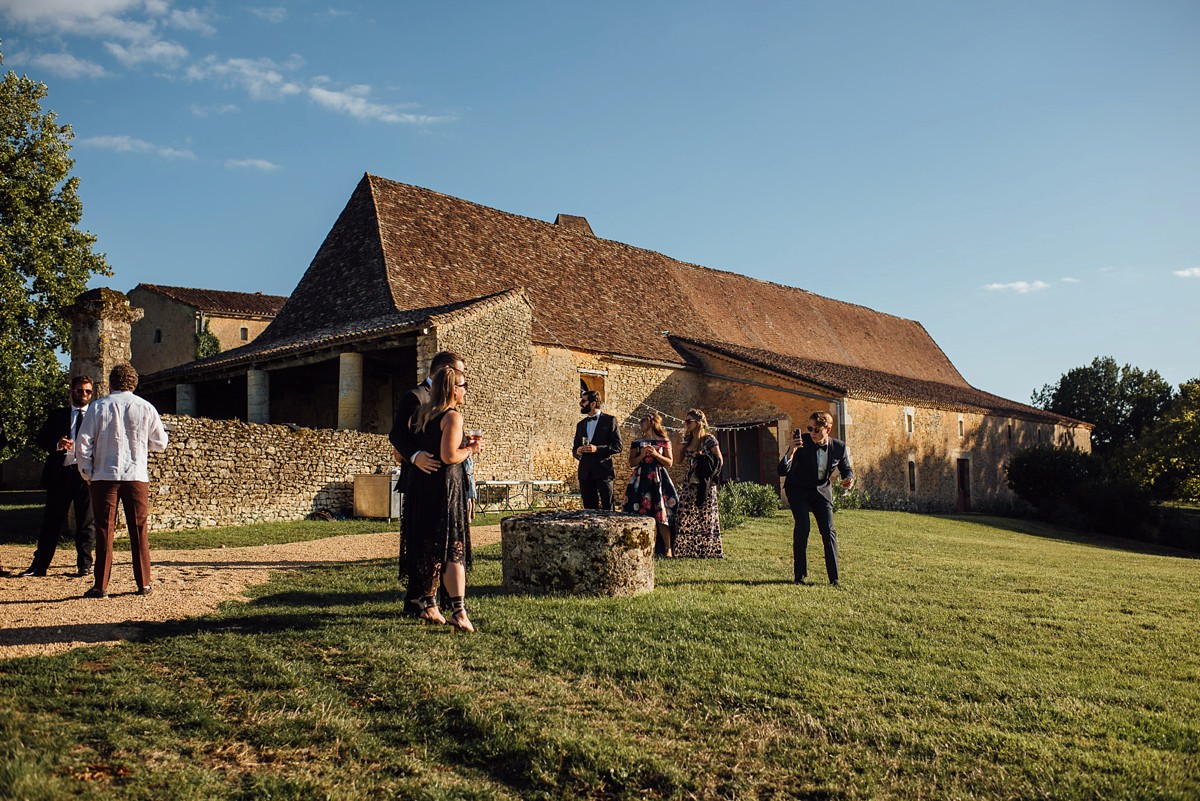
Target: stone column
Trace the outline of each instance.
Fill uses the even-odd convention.
[[[196,389],[194,384],[188,383],[181,383],[176,385],[176,405],[175,412],[177,415],[195,417],[197,413]]]
[[[363,356],[359,353],[341,353],[339,359],[338,429],[360,430],[362,423],[363,369]]]
[[[79,295],[73,305],[64,308],[61,313],[72,324],[70,376],[89,375],[93,380],[95,398],[103,397],[109,393],[108,380],[110,370],[118,364],[131,362],[131,324],[143,318],[143,309],[130,306],[128,299],[123,293],[107,288],[97,288]]]
[[[270,422],[270,410],[269,375],[266,370],[251,369],[247,370],[247,422],[266,424]]]

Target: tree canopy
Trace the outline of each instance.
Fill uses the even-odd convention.
[[[1150,485],[1156,496],[1200,503],[1200,377],[1180,385],[1178,394],[1157,423],[1141,441],[1138,451],[1133,460],[1135,468]]]
[[[1032,394],[1033,406],[1095,424],[1091,439],[1094,452],[1101,456],[1109,456],[1140,437],[1159,419],[1172,400],[1174,393],[1172,386],[1155,370],[1145,371],[1127,364],[1120,368],[1112,357],[1096,357],[1090,365],[1071,369],[1054,384],[1048,384]]]
[[[69,346],[70,327],[60,314],[61,307],[71,304],[93,275],[112,275],[104,255],[93,250],[97,238],[78,228],[83,208],[78,195],[79,179],[70,175],[74,162],[69,156],[72,131],[69,125],[59,125],[55,113],[41,109],[48,92],[47,85],[9,71],[0,82],[0,396],[1,456],[11,455],[29,442],[48,406],[67,398],[65,372],[55,355]]]

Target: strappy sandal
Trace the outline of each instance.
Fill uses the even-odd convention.
[[[443,625],[447,623],[446,618],[441,614],[434,596],[428,596],[418,600],[421,610],[417,617],[423,624],[427,625],[432,624]]]
[[[468,618],[463,596],[455,596],[450,598],[450,605],[452,613],[448,623],[455,628],[456,633],[474,633],[476,630]]]

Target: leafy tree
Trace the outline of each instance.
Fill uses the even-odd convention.
[[[219,338],[211,331],[209,319],[205,319],[202,331],[196,334],[196,359],[203,359],[217,354],[221,352],[221,347]]]
[[[1185,501],[1200,502],[1200,378],[1180,384],[1178,394],[1161,419],[1140,441],[1138,452],[1132,459],[1137,473],[1147,482],[1158,497]]]
[[[54,112],[41,110],[47,86],[9,71],[0,83],[0,400],[0,429],[6,434],[0,456],[9,456],[27,444],[49,405],[66,400],[66,375],[55,354],[68,346],[70,328],[58,309],[72,303],[93,274],[112,275],[104,255],[93,251],[96,237],[77,228],[82,215],[77,178],[68,176],[74,162],[70,157],[71,126],[57,124]]]
[[[1173,398],[1173,387],[1155,370],[1144,371],[1128,364],[1120,368],[1112,357],[1096,357],[1089,366],[1073,368],[1053,384],[1048,384],[1033,393],[1032,402],[1036,407],[1093,423],[1092,444],[1094,452],[1105,458],[1112,456],[1125,444],[1137,440],[1158,420]]]

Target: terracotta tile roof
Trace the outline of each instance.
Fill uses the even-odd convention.
[[[279,312],[288,298],[283,296],[266,295],[262,293],[251,293],[170,286],[141,283],[134,289],[142,288],[207,312],[265,317],[273,317]]]
[[[330,347],[344,343],[375,339],[415,331],[427,326],[447,324],[483,311],[498,303],[517,297],[525,298],[520,290],[511,290],[481,298],[402,312],[394,310],[373,318],[339,321],[305,332],[265,340],[262,336],[244,346],[228,350],[207,358],[162,370],[145,377],[142,382],[152,390],[185,379],[200,379],[206,374]]]
[[[696,353],[706,351],[827,389],[833,394],[865,400],[931,406],[953,411],[980,412],[1053,423],[1091,426],[1080,421],[1003,398],[963,384],[951,384],[904,377],[890,373],[801,357],[780,354],[726,342],[695,340],[671,336],[670,341],[693,364],[701,364]]]
[[[660,331],[693,338],[725,341],[786,354],[826,353],[831,361],[868,369],[887,370],[908,377],[966,385],[963,378],[919,323],[788,287],[678,261],[661,254],[590,235],[576,217],[560,214],[557,225],[500,211],[418,187],[398,183],[368,174],[362,179],[286,306],[259,339],[295,335],[333,320],[371,319],[387,312],[463,300],[516,287],[526,288],[533,310],[533,338],[538,344],[559,344],[588,351],[679,363],[681,359]]]

